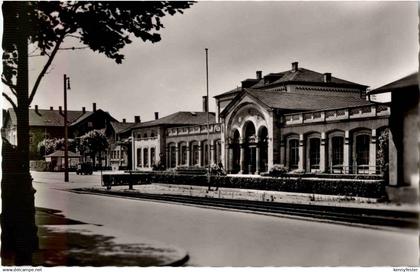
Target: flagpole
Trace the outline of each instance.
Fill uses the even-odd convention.
[[[211,159],[210,152],[211,152],[210,148],[209,129],[209,89],[208,70],[208,48],[205,48],[206,56],[206,100],[207,120],[207,146],[208,166],[208,189],[210,190],[211,188],[210,184],[211,178]]]

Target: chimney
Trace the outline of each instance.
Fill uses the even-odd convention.
[[[324,73],[324,77],[322,78],[324,78],[324,82],[327,82],[325,83],[330,82],[331,82],[331,73]]]
[[[53,109],[53,107],[51,105],[50,108],[51,112]]]
[[[298,62],[293,62],[292,65],[292,72],[294,72],[298,71]]]
[[[141,123],[141,121],[140,116],[134,116],[135,123]]]
[[[126,123],[126,119],[124,117],[122,120],[122,123]]]
[[[38,113],[39,112],[38,109],[38,105],[35,105],[35,112]]]
[[[154,112],[155,118],[155,120],[158,120],[159,118],[159,112]]]
[[[263,79],[262,78],[262,71],[256,71],[256,78],[259,80]]]
[[[62,106],[59,106],[59,112],[62,116],[63,113],[62,108]]]
[[[203,112],[208,112],[208,105],[207,96],[203,96],[202,99],[203,108]]]
[[[82,107],[82,113],[85,114],[86,112],[86,108],[84,107]]]
[[[92,104],[93,112],[96,112],[96,103],[94,103]]]

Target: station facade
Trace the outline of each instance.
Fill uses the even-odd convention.
[[[297,62],[293,62],[290,70],[264,75],[258,70],[255,78],[242,80],[241,86],[216,96],[216,114],[210,113],[210,124],[207,129],[206,118],[207,114],[205,106],[202,112],[180,112],[149,122],[143,123],[132,129],[133,149],[133,170],[151,170],[158,162],[168,169],[184,166],[197,166],[204,167],[210,164],[222,163],[228,173],[257,174],[268,171],[275,165],[297,172],[350,173],[377,174],[383,170],[379,160],[388,155],[383,149],[384,145],[377,140],[387,132],[390,109],[387,105],[377,105],[367,100],[366,96],[367,86],[334,77],[329,73],[321,73],[299,67]]]

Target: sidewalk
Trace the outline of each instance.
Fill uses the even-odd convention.
[[[372,198],[342,196],[315,194],[271,191],[230,188],[220,188],[214,192],[215,187],[212,187],[210,192],[207,187],[200,186],[180,185],[172,185],[155,183],[147,185],[137,185],[133,186],[134,190],[129,190],[131,192],[136,192],[148,194],[164,194],[203,197],[210,198],[232,199],[283,203],[317,205],[361,208],[371,209],[392,210],[401,211],[420,212],[420,206],[417,204],[403,204],[399,205],[392,203],[380,202],[376,199]],[[111,191],[118,191],[123,192],[128,190],[128,186],[119,186],[117,187],[112,187]],[[100,190],[106,191],[106,188],[102,187]]]
[[[139,237],[131,237],[122,233],[118,233],[105,227],[81,222],[66,218],[60,214],[60,211],[42,208],[37,208],[36,215],[38,230],[40,249],[33,254],[33,266],[143,266],[177,266],[185,264],[188,260],[188,255],[186,251],[182,249]]]

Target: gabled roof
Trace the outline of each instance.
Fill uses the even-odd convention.
[[[298,111],[331,109],[369,105],[374,104],[364,99],[345,96],[339,96],[320,94],[312,94],[292,93],[288,92],[272,91],[253,89],[245,89],[242,93],[236,96],[225,108],[220,115],[225,115],[236,102],[246,95],[248,95],[267,109],[273,109],[294,110]]]
[[[29,109],[29,125],[32,126],[60,127],[64,126],[64,117],[59,110],[39,109],[37,110],[33,109]],[[83,114],[83,111],[79,111],[67,110],[68,122],[73,122],[77,119],[85,115],[90,115],[90,111]],[[17,123],[16,115],[13,108],[9,108],[8,110],[10,118],[11,125],[16,125]]]
[[[110,123],[116,134],[121,133],[119,132],[125,131],[129,129],[135,125],[137,124],[133,122],[132,123],[130,122],[123,123],[115,121],[111,121]]]
[[[156,120],[135,124],[131,129],[146,127],[158,126],[165,125],[172,125],[176,126],[183,125],[191,125],[206,124],[207,120],[207,112],[194,112],[180,111]],[[209,119],[210,123],[215,123],[215,115],[213,112],[209,112]]]
[[[374,104],[364,99],[345,96],[339,96],[319,94],[310,94],[294,93],[274,91],[264,91],[249,89],[245,91],[266,105],[270,108],[277,109],[304,110],[319,110],[331,108],[337,108],[359,106]]]
[[[269,88],[277,85],[296,84],[313,84],[317,86],[337,86],[360,89],[365,89],[369,86],[359,84],[335,77],[331,76],[331,80],[328,82],[324,82],[324,74],[318,72],[303,68],[299,68],[296,70],[290,70],[282,72],[272,73],[267,74],[261,80],[253,79],[257,82],[248,88],[259,89]],[[235,89],[215,96],[215,98],[219,98],[230,94],[235,92]],[[251,81],[249,78],[244,81]]]
[[[242,90],[242,88],[241,87],[237,87],[237,88],[231,90],[218,95],[214,96],[214,98],[218,98],[220,97],[229,95],[233,94],[237,93],[236,94],[241,92]]]
[[[70,126],[74,126],[79,124],[82,123],[82,122],[95,114],[102,113],[106,115],[110,118],[111,121],[117,121],[116,119],[112,117],[109,113],[104,111],[100,109],[99,109],[94,112],[85,112],[87,113],[80,116],[80,117],[75,120],[71,122]]]
[[[380,87],[369,92],[369,94],[375,94],[388,92],[392,92],[398,90],[412,88],[418,88],[419,84],[418,72],[416,72],[395,81]]]
[[[291,71],[282,72],[283,75],[277,80],[267,85],[274,85],[284,83],[307,83],[322,84],[327,86],[330,85],[340,85],[353,86],[358,88],[362,87],[366,88],[367,86],[359,84],[331,76],[331,80],[328,82],[324,82],[324,74],[318,72],[303,68],[299,68],[295,71],[289,70]]]
[[[45,156],[46,157],[64,157],[64,151],[62,150],[58,150],[54,152]],[[71,151],[68,151],[68,157],[76,157],[76,158],[80,157],[80,154],[79,153],[75,153]]]

